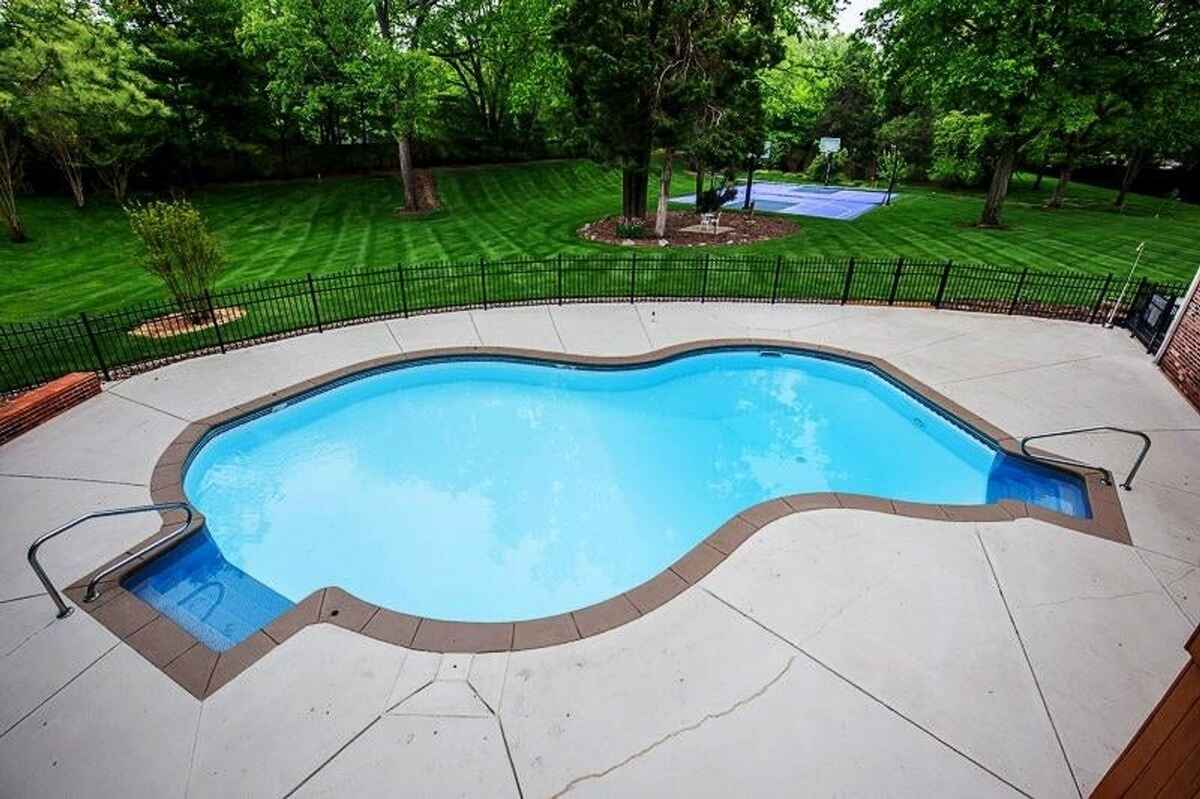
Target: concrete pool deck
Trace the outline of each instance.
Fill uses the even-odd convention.
[[[1187,660],[1182,646],[1200,617],[1200,418],[1125,333],[1072,323],[950,312],[865,307],[649,304],[492,309],[372,323],[187,361],[107,385],[104,393],[1,448],[0,452],[0,796],[91,795],[174,796],[393,795],[399,785],[412,795],[716,795],[797,791],[805,794],[1078,796],[1091,790]],[[847,509],[810,511],[773,520],[699,583],[639,620],[582,641],[520,652],[474,655],[410,651],[325,624],[306,627],[204,702],[197,700],[86,613],[58,621],[23,555],[32,537],[90,509],[149,502],[151,472],[161,451],[191,422],[339,367],[400,352],[463,346],[515,347],[596,355],[633,355],[679,343],[714,338],[768,338],[846,348],[886,359],[1014,435],[1105,423],[1149,430],[1155,445],[1133,491],[1121,494],[1132,548],[1030,519],[972,524],[915,519]],[[65,586],[153,532],[150,519],[100,521],[47,545],[42,557],[55,583]],[[1046,448],[1122,472],[1137,450],[1121,437],[1090,436]],[[128,618],[126,636],[139,633],[139,618]]]

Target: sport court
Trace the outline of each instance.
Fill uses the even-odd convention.
[[[807,185],[765,182],[755,182],[751,189],[751,199],[756,210],[777,213],[841,220],[852,220],[883,204],[886,192]],[[745,197],[746,185],[737,185],[737,196],[722,205],[726,208],[741,208]],[[672,198],[672,203],[695,203],[695,194]],[[898,198],[898,194],[892,193],[892,199]]]

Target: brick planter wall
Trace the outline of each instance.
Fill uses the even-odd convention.
[[[1161,368],[1193,405],[1200,409],[1200,291],[1191,297],[1189,303],[1179,311],[1182,317],[1174,335],[1160,362]]]
[[[41,424],[56,415],[100,393],[101,388],[99,377],[94,373],[72,373],[20,395],[11,401],[0,403],[0,445]]]

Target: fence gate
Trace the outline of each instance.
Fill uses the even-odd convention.
[[[1169,287],[1142,279],[1131,303],[1126,321],[1126,325],[1134,336],[1146,347],[1147,354],[1155,352],[1162,342],[1177,310],[1178,292]]]

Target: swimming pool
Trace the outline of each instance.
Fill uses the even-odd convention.
[[[421,362],[354,378],[214,432],[191,454],[183,491],[206,518],[206,528],[128,577],[124,585],[215,650],[228,649],[320,587],[338,586],[365,601],[421,617],[465,621],[509,621],[555,615],[610,598],[655,576],[739,511],[771,497],[830,490],[930,503],[973,505],[1011,497],[1079,517],[1090,516],[1084,485],[1076,476],[1013,457],[873,369],[816,354],[755,348],[721,348],[630,367],[596,368],[517,359],[466,357]]]

